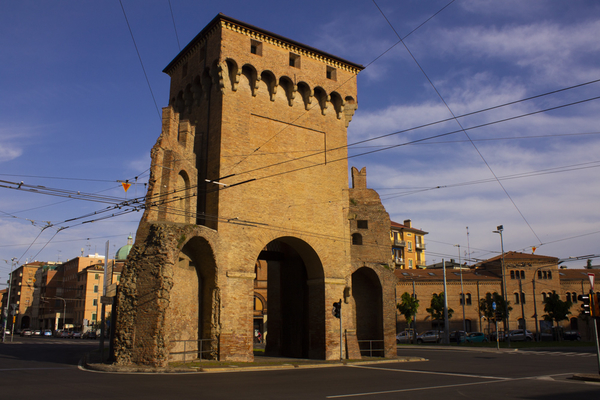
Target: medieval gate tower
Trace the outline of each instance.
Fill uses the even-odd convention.
[[[347,153],[347,129],[356,108],[356,76],[363,67],[220,14],[197,35],[164,70],[171,78],[169,106],[163,109],[162,132],[152,151],[151,173],[145,211],[124,271],[118,296],[115,348],[116,363],[160,365],[183,358],[183,354],[228,360],[249,361],[253,359],[253,319],[255,283],[259,270],[267,271],[267,322],[266,353],[280,356],[326,359],[340,359],[340,322],[331,314],[332,304],[342,298],[343,357],[360,358],[356,318],[357,300],[352,296],[353,279],[373,279],[375,284],[358,285],[373,291],[361,291],[361,303],[375,305],[376,338],[385,344],[384,356],[395,356],[395,314],[393,303],[380,300],[390,291],[379,269],[369,274],[357,274],[351,258]]]

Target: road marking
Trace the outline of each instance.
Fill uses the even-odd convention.
[[[475,375],[432,372],[430,374],[462,376],[467,377],[472,376],[477,378],[492,379],[482,382],[476,382],[457,384],[412,388],[382,391],[372,392],[354,393],[339,395],[326,396],[326,398],[336,398],[355,397],[376,395],[383,394],[399,393],[417,391],[421,391],[437,389],[444,389],[456,387],[472,386],[477,385],[490,384],[502,382],[538,379],[546,380],[553,376],[561,376],[565,374],[535,376],[516,378],[492,377],[487,377]],[[429,373],[426,371],[396,370],[392,371],[397,371],[421,373]],[[550,379],[554,382],[560,382],[555,380]],[[384,369],[382,368],[372,368],[375,369]],[[389,369],[385,369],[386,371],[390,371]]]
[[[423,374],[438,375],[452,376],[461,377],[478,378],[483,379],[504,380],[508,380],[512,378],[490,376],[467,374],[452,373],[429,371],[412,370],[398,369],[385,368],[379,367],[374,367],[355,365],[347,365],[348,367],[355,368],[368,369],[381,370],[395,372],[419,373]]]

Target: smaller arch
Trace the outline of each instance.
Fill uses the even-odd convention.
[[[322,115],[326,115],[327,106],[328,98],[329,97],[325,91],[322,87],[316,87],[314,90],[314,96],[317,100],[319,105],[320,106]]]
[[[199,106],[200,105],[200,101],[202,97],[202,88],[200,76],[196,76],[193,81],[192,85],[191,90],[193,97],[193,102],[195,106]]]
[[[185,90],[183,94],[184,106],[185,111],[190,112],[191,112],[192,107],[193,103],[193,97],[192,86],[193,85],[189,84],[185,87]]]
[[[331,103],[336,113],[336,118],[341,119],[344,107],[343,103],[345,103],[340,95],[340,94],[334,91],[330,95]]]
[[[275,76],[271,71],[267,70],[266,70],[261,73],[261,78],[262,82],[264,82],[267,87],[267,88],[269,95],[271,101],[275,101],[275,95],[277,91],[277,81]]]
[[[302,81],[297,84],[297,90],[300,94],[302,98],[306,110],[309,110],[312,103],[313,94],[311,89],[309,85],[305,82]]]
[[[362,235],[358,233],[354,233],[353,235],[352,233],[352,244],[355,245],[362,245]]]
[[[258,83],[260,79],[256,70],[253,66],[249,64],[245,64],[242,68],[241,74],[245,76],[248,80],[252,96],[256,96],[258,87]]]
[[[183,91],[180,91],[177,95],[177,96],[173,105],[176,113],[183,113],[183,112],[185,108],[185,104]]]
[[[279,80],[279,86],[280,86],[284,89],[286,96],[287,97],[289,106],[293,106],[293,101],[295,97],[296,87],[290,78],[286,76],[282,76]]]
[[[202,88],[204,89],[204,95],[205,99],[208,99],[212,86],[212,80],[210,75],[210,71],[207,67],[203,72],[202,74],[201,81]]]
[[[241,73],[239,70],[237,63],[232,59],[229,58],[225,60],[225,61],[227,68],[228,75],[230,84],[231,84],[231,90],[235,92],[237,89],[239,82],[239,77]]]
[[[345,124],[346,128],[348,127],[350,123],[357,108],[356,100],[352,97],[350,96],[346,96],[344,100],[344,108]]]

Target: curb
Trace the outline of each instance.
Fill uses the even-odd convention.
[[[590,382],[600,382],[600,374],[574,374],[570,379],[583,381]]]
[[[400,357],[395,359],[373,360],[350,362],[346,361],[322,363],[296,364],[288,362],[283,362],[278,365],[260,365],[260,364],[245,366],[227,366],[176,368],[167,368],[135,366],[127,366],[108,364],[89,363],[87,353],[81,363],[83,368],[88,370],[109,373],[126,373],[130,374],[141,373],[168,374],[187,373],[214,373],[239,372],[280,370],[324,368],[346,366],[380,364],[406,362],[410,362],[429,361],[421,357]]]

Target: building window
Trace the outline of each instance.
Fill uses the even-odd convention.
[[[96,316],[97,318],[96,314],[97,313],[92,313],[92,321],[96,321]]]
[[[543,279],[547,279],[548,275],[547,277],[547,271],[543,271]]]
[[[328,79],[330,79],[335,81],[337,80],[336,73],[336,69],[332,67],[327,66],[326,73],[327,80]]]
[[[99,278],[99,274],[95,274],[95,279],[98,280]]]
[[[368,229],[368,221],[366,220],[357,220],[357,228],[360,229]]]
[[[525,293],[523,292],[520,293],[521,303],[524,304],[525,304]]]
[[[413,260],[409,260],[409,268],[412,269],[413,267]]]
[[[542,279],[542,271],[540,270],[537,271],[538,277],[538,279]]]
[[[548,279],[552,279],[552,275],[551,271],[548,271],[547,275],[548,277]]]
[[[300,56],[296,54],[290,52],[289,55],[289,66],[297,68],[300,68]]]
[[[412,242],[408,241],[407,243],[407,247],[409,252],[412,252]]]
[[[98,285],[94,285],[94,293],[98,293]]]
[[[521,279],[525,279],[525,272],[526,271],[522,270],[520,272],[520,277]]]
[[[515,300],[515,304],[519,304],[519,297],[520,299],[519,293],[514,293]]]
[[[257,41],[255,40],[251,40],[251,44],[250,51],[251,53],[260,56],[262,56],[262,42]]]
[[[515,279],[515,272],[516,271],[512,270],[510,272],[510,277],[511,279]]]
[[[93,299],[93,306],[97,306],[97,299]]]
[[[472,300],[471,295],[472,294],[468,293],[466,295],[466,305],[472,305]]]
[[[547,294],[545,292],[542,292],[542,300],[545,301],[545,300],[547,296]]]
[[[572,294],[572,300],[571,300],[573,304],[577,303],[577,294],[578,293],[574,292]]]
[[[362,237],[359,233],[355,233],[353,234],[352,235],[352,244],[355,245],[362,245]]]

